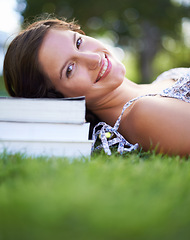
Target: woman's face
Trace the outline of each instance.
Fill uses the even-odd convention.
[[[115,89],[123,82],[125,74],[125,69],[122,63],[117,60],[105,47],[102,43],[95,39],[72,31],[51,29],[46,36],[39,51],[39,61],[43,70],[48,76],[56,90],[62,93],[66,97],[86,96],[86,101],[91,103],[106,96],[106,95]]]

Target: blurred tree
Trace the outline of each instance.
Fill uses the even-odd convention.
[[[190,18],[190,6],[181,4],[178,0],[144,0],[146,1],[138,0],[95,0],[48,0],[27,0],[27,6],[23,14],[24,18],[30,20],[30,17],[38,15],[42,13],[54,13],[58,16],[66,17],[68,19],[76,18],[82,26],[82,29],[88,34],[104,34],[106,31],[115,43],[123,46],[127,46],[137,53],[139,61],[139,67],[141,71],[142,81],[145,83],[150,81],[152,77],[152,63],[156,54],[162,47],[162,38],[165,36],[178,40],[181,38],[181,25],[183,17]]]

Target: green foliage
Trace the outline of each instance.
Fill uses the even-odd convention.
[[[26,9],[22,15],[26,18],[38,15],[42,13],[53,13],[70,19],[74,18],[78,19],[87,33],[91,33],[94,29],[96,32],[102,29],[107,30],[112,30],[116,31],[120,35],[130,35],[134,37],[138,37],[139,33],[136,33],[133,30],[134,25],[139,24],[146,21],[151,22],[155,27],[159,27],[163,31],[172,33],[176,28],[177,25],[181,23],[182,17],[189,17],[189,8],[186,6],[173,4],[172,0],[154,0],[156,1],[148,0],[144,1],[138,0],[116,0],[118,1],[108,0],[103,1],[99,0],[95,1],[91,0],[80,0],[82,1],[74,0],[56,0],[47,2],[46,0],[27,0],[27,5]],[[138,28],[138,32],[141,30]]]
[[[23,14],[25,20],[31,21],[31,17],[35,17],[42,14],[54,14],[60,17],[65,17],[70,20],[76,18],[82,26],[82,28],[87,34],[94,35],[104,36],[106,35],[113,40],[114,44],[127,47],[132,50],[137,57],[138,65],[137,64],[138,78],[137,82],[151,82],[154,76],[152,64],[159,51],[167,52],[163,45],[162,39],[166,36],[182,42],[181,25],[182,19],[190,17],[190,6],[181,4],[175,0],[148,0],[144,1],[140,0],[104,0],[106,1],[99,0],[93,1],[95,0],[56,0],[52,1],[40,0],[27,0],[27,6]],[[168,64],[174,67],[183,66],[180,58],[176,64]],[[189,61],[185,62],[185,66],[189,64]],[[157,67],[159,72],[159,64]]]
[[[76,159],[71,162],[67,159],[55,158],[31,158],[20,154],[10,155],[4,152],[0,157],[0,239],[48,239],[91,239],[147,239],[188,239],[190,219],[189,215],[190,209],[189,205],[190,197],[189,183],[190,179],[190,161],[179,157],[170,157],[148,153],[134,153],[123,156],[114,155],[109,157],[104,154],[95,154],[90,161],[86,159]]]

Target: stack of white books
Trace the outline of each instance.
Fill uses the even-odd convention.
[[[12,153],[19,152],[34,156],[56,156],[75,157],[90,156],[91,152],[92,140],[88,139],[90,123],[85,123],[85,97],[56,99],[36,99],[20,98],[4,97],[0,97],[0,152],[6,151]]]

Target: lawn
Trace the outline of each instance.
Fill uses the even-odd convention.
[[[30,240],[41,239],[72,239],[91,240],[150,239],[177,239],[189,239],[190,234],[190,160],[177,157],[171,157],[150,153],[136,152],[132,154],[107,156],[102,153],[95,154],[90,159],[77,159],[72,161],[65,158],[33,158],[18,154],[12,155],[6,153],[0,154],[0,239],[4,240],[9,239]]]

